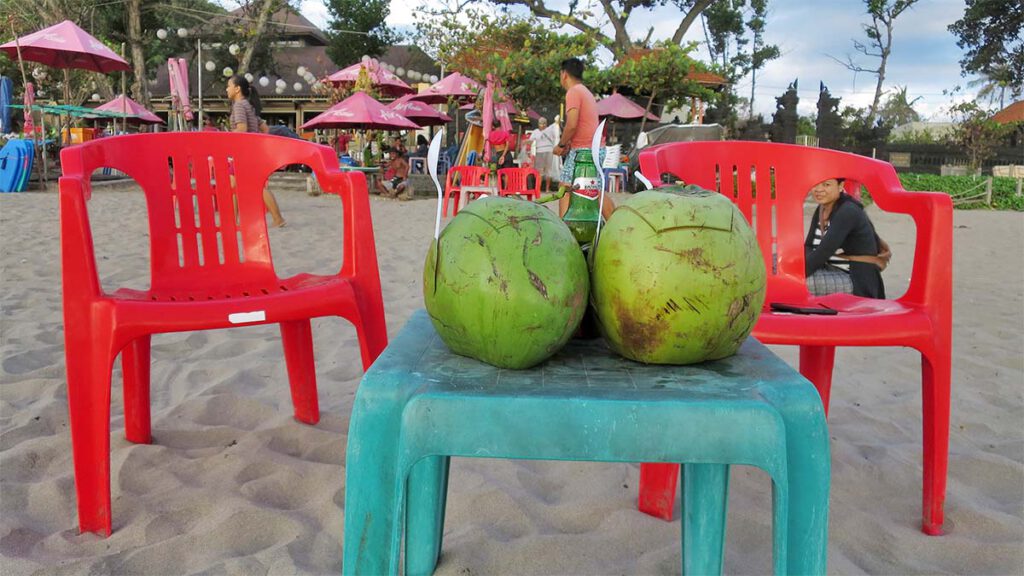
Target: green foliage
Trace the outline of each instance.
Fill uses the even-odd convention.
[[[330,40],[327,51],[332,60],[340,66],[345,66],[357,62],[364,54],[373,57],[383,54],[388,47],[399,41],[400,37],[396,32],[386,25],[385,21],[390,12],[390,2],[386,0],[326,0],[326,5],[331,18],[328,24],[327,34]],[[351,32],[366,32],[361,34]]]
[[[911,191],[923,191],[944,192],[954,197],[961,196],[971,197],[979,193],[983,190],[986,178],[971,176],[942,176],[930,174],[910,173],[898,174],[904,189]],[[1016,196],[1016,179],[1007,177],[994,177],[992,187],[992,208],[999,210],[1005,210],[1024,211],[1024,196]],[[984,202],[957,205],[957,209],[985,208]]]
[[[958,37],[957,45],[966,51],[960,63],[963,74],[977,73],[988,77],[1003,89],[1008,89],[1014,97],[1019,97],[1024,91],[1024,36],[1021,32],[1024,27],[1024,4],[1018,1],[996,0],[967,0],[963,17],[947,28]]]
[[[996,148],[1013,130],[1013,126],[1000,124],[991,119],[991,114],[983,109],[975,102],[966,102],[954,106],[950,109],[955,125],[951,138],[952,142],[965,150],[970,158],[970,164],[972,168],[977,169],[981,167],[985,160],[993,156]]]
[[[911,122],[920,121],[921,119],[920,114],[912,107],[916,102],[922,98],[920,96],[911,100],[908,95],[908,88],[905,86],[897,88],[891,92],[879,111],[878,117],[879,123],[883,124],[891,128]]]
[[[687,78],[694,71],[707,71],[703,64],[693,59],[690,55],[696,48],[695,44],[683,47],[667,42],[658,44],[642,57],[628,59],[606,70],[595,71],[587,77],[588,84],[599,93],[609,93],[615,87],[627,86],[633,89],[638,95],[655,96],[667,109],[675,108],[687,103],[689,97],[696,96],[704,100],[712,100],[716,94]]]
[[[441,19],[421,23],[420,36],[437,54],[439,60],[446,63],[448,69],[458,71],[481,82],[485,81],[488,73],[494,74],[503,84],[505,94],[521,104],[540,104],[555,105],[563,99],[564,93],[559,82],[560,62],[571,57],[580,57],[591,68],[596,41],[587,35],[558,33],[551,30],[534,17],[520,17],[504,14],[491,15],[479,10],[470,9],[465,11],[462,18]]]

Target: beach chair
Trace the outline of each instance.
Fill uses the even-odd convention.
[[[947,469],[950,402],[952,291],[952,206],[948,194],[904,191],[891,164],[857,155],[803,146],[746,142],[678,142],[651,147],[640,153],[640,165],[644,175],[654,183],[680,180],[723,193],[735,203],[755,229],[768,273],[765,307],[752,333],[764,343],[800,345],[800,372],[816,386],[827,414],[836,346],[906,346],[920,351],[922,359],[923,469],[923,532],[934,536],[942,532]],[[874,300],[841,293],[815,298],[807,292],[804,270],[804,202],[811,187],[825,178],[841,178],[864,187],[881,210],[911,215],[917,227],[912,277],[907,292],[896,300]],[[678,465],[644,465],[641,469],[640,509],[669,520],[673,509]],[[837,316],[801,315],[774,312],[768,308],[773,302],[835,309]]]
[[[445,192],[442,211],[444,216],[448,215],[449,200],[454,196],[452,215],[457,215],[462,198],[462,186],[487,186],[490,182],[490,172],[486,167],[468,166],[453,166],[448,170],[446,179]]]
[[[156,333],[228,328],[273,323],[280,325],[296,420],[315,425],[319,418],[310,317],[341,316],[355,325],[365,370],[388,344],[365,175],[339,172],[337,158],[329,148],[300,140],[253,134],[195,132],[111,137],[64,149],[61,155],[60,204],[63,298],[69,407],[80,529],[110,535],[111,527],[109,475],[109,423],[112,362],[120,352],[123,363],[126,439],[137,444],[151,442],[149,405],[150,339]],[[339,274],[328,276],[304,274],[278,279],[272,262],[262,195],[267,178],[280,167],[291,164],[310,165],[324,193],[339,195],[343,206],[343,263]],[[151,274],[149,290],[121,289],[105,293],[98,279],[87,205],[91,195],[90,176],[99,167],[110,167],[130,175],[147,195]]]
[[[521,196],[528,200],[537,200],[540,196],[540,176],[538,171],[532,168],[504,168],[497,171],[498,194],[502,197],[509,196]]]

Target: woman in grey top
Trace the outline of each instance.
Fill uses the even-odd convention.
[[[228,79],[226,91],[228,99],[232,102],[231,108],[230,121],[231,130],[237,132],[250,132],[257,133],[262,131],[259,115],[261,107],[258,94],[244,76],[234,75]],[[276,199],[266,186],[263,192],[265,205],[272,218],[272,227],[283,227],[286,223],[279,209]]]

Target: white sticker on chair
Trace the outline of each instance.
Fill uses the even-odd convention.
[[[233,324],[239,324],[266,321],[266,316],[265,311],[261,310],[259,311],[247,312],[228,314],[228,320]]]

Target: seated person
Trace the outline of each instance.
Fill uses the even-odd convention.
[[[403,138],[399,136],[394,138],[393,143],[390,149],[394,152],[406,157],[408,156],[408,151],[404,143]]]
[[[413,153],[413,156],[426,158],[428,154],[429,148],[429,144],[426,137],[421,134],[417,136],[417,145]]]
[[[807,286],[812,295],[819,296],[835,293],[851,293],[857,296],[873,298],[885,298],[884,286],[881,275],[891,256],[888,245],[877,235],[862,205],[842,190],[843,179],[830,178],[819,183],[812,188],[811,193],[818,206],[813,214],[805,243],[805,271],[807,278]]]
[[[385,197],[394,198],[401,196],[405,198],[411,197],[408,180],[409,168],[409,164],[403,156],[393,151],[385,152],[386,166],[382,179],[378,180],[375,184],[375,192]]]

